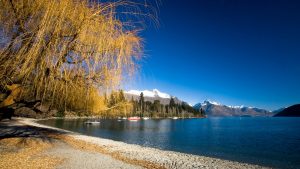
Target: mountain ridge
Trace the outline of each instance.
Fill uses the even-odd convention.
[[[275,113],[274,117],[300,117],[300,104],[297,104],[293,105],[284,109],[276,114]]]
[[[253,107],[247,107],[242,105],[240,106],[229,106],[207,100],[206,100],[202,103],[198,103],[194,105],[194,109],[198,110],[201,109],[205,112],[208,117],[225,117],[229,116],[238,117],[244,116],[248,117],[267,116],[272,116],[275,114],[271,111],[269,111],[264,109]]]
[[[275,110],[274,112],[267,110],[255,107],[248,107],[243,105],[239,106],[234,106],[224,105],[220,103],[214,101],[208,100],[206,100],[202,103],[198,103],[192,106],[195,110],[199,110],[201,109],[205,112],[208,117],[228,117],[226,116],[235,117],[239,117],[244,116],[248,117],[267,116],[269,117],[275,115]],[[139,99],[141,92],[143,92],[145,101],[149,101],[154,102],[154,100],[160,100],[160,103],[165,105],[169,103],[171,98],[175,99],[175,103],[180,104],[185,101],[181,100],[176,97],[172,96],[169,94],[161,92],[157,89],[153,89],[152,91],[150,90],[134,90],[124,91],[125,97],[128,100],[134,99],[135,100],[139,100]]]
[[[131,90],[123,92],[126,94],[137,95],[139,96],[143,91],[144,98],[145,97],[156,97],[167,98],[171,98],[171,95],[170,95],[166,93],[161,92],[157,89],[153,89],[152,91],[148,90],[138,91],[140,90]]]

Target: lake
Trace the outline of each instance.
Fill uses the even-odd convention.
[[[87,120],[81,119],[72,120],[66,119],[56,119],[41,121],[39,123],[64,129],[80,133],[87,135],[110,139],[123,142],[157,148],[165,150],[169,150],[197,155],[201,155],[261,165],[279,168],[300,168],[300,118],[282,118],[278,117],[256,118],[238,118],[230,118],[184,119],[173,120],[173,119],[142,120],[135,122],[124,120],[120,121],[116,120],[101,120],[101,125],[88,125],[84,123]]]

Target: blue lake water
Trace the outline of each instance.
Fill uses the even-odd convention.
[[[225,159],[250,163],[277,168],[300,168],[300,118],[277,118],[273,117],[263,118],[237,118],[216,118],[194,119],[182,119],[174,120],[170,119],[148,120],[142,120],[137,122],[112,120],[101,120],[101,125],[87,125],[83,123],[87,120],[80,119],[78,120],[69,120],[63,119],[40,121],[40,123],[81,133],[87,135],[111,139],[128,143],[158,148],[161,149],[220,158]]]

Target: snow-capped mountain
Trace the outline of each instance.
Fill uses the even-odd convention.
[[[257,116],[272,116],[276,113],[270,111],[258,108],[252,107],[247,107],[242,105],[240,106],[232,106],[224,105],[214,101],[206,100],[202,103],[194,104],[193,108],[197,110],[201,109],[205,112],[208,117],[215,117],[236,116],[250,116],[248,117]],[[144,99],[145,101],[149,101],[154,102],[154,100],[160,100],[160,103],[165,105],[170,103],[171,96],[174,100],[176,101],[174,102],[179,104],[183,102],[177,98],[172,96],[169,94],[161,92],[156,89],[152,89],[154,90],[133,90],[125,91],[124,93],[127,100],[132,100],[130,99],[138,100],[140,99],[140,95],[143,91]]]
[[[171,96],[169,94],[160,92],[158,89],[153,89],[152,91],[148,90],[138,91],[140,90],[133,90],[125,91],[126,94],[138,95],[139,97],[142,92],[144,96],[145,97],[156,97],[165,98],[169,98],[170,100]]]
[[[175,103],[181,103],[182,101],[175,97],[173,97],[170,95],[166,93],[161,92],[157,89],[153,89],[152,91],[150,90],[142,90],[142,91],[138,90],[134,90],[124,91],[125,96],[127,100],[132,100],[130,99],[139,100],[140,96],[141,93],[143,92],[144,99],[145,101],[149,101],[153,102],[155,100],[160,100],[160,103],[165,105],[170,103],[171,96],[174,99]]]
[[[203,111],[205,111],[206,115],[210,117],[231,116],[273,116],[274,114],[273,112],[266,110],[258,108],[253,107],[237,106],[231,106],[223,105],[219,103],[207,100],[206,99],[203,103],[199,103],[194,105],[193,107],[198,110],[202,108]]]

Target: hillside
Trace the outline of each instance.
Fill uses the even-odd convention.
[[[197,103],[199,104],[194,105],[194,108],[198,110],[201,109],[205,112],[208,117],[232,117],[230,116],[239,117],[243,116],[246,117],[265,116],[273,116],[273,113],[269,111],[263,109],[251,107],[239,106],[230,106],[224,105],[206,100],[202,103]]]
[[[273,116],[276,117],[300,117],[300,104],[296,104],[296,105],[291,106],[287,108],[286,108],[280,112]]]

